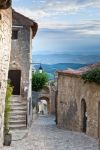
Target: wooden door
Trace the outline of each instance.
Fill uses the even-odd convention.
[[[11,84],[13,87],[13,95],[20,95],[20,87],[21,75],[21,71],[19,70],[10,70],[8,76],[9,80],[10,78]]]

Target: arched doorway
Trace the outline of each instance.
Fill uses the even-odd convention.
[[[82,123],[82,132],[86,133],[87,127],[87,110],[86,103],[84,99],[82,99],[81,104],[81,109]]]
[[[40,97],[38,102],[39,108],[39,113],[45,114],[49,114],[50,112],[50,103],[49,98],[45,97]]]

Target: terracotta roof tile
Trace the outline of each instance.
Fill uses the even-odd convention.
[[[79,76],[86,72],[87,71],[93,69],[91,68],[95,68],[100,67],[100,62],[99,62],[95,64],[91,64],[89,65],[76,70],[71,69],[60,71],[58,71],[58,75],[60,73],[61,74],[72,75]]]

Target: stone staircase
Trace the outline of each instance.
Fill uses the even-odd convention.
[[[12,96],[11,99],[11,111],[9,117],[10,115],[9,122],[9,126],[10,130],[19,129],[26,129],[26,122],[27,108],[27,103],[22,101],[21,102],[21,97],[19,96]]]

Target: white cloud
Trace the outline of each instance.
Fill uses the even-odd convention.
[[[66,29],[68,31],[74,32],[79,35],[79,34],[87,36],[96,35],[100,35],[100,20],[94,20],[88,21],[90,20],[85,20],[78,24],[73,24],[62,22],[50,21],[52,20],[47,21],[41,20],[41,18],[46,16],[48,15],[49,17],[49,14],[48,14],[41,10],[42,11],[38,10],[34,12],[31,10],[23,8],[17,8],[17,11],[25,15],[26,16],[36,20],[38,22],[39,28],[57,29]]]
[[[35,19],[36,20],[40,19],[44,17],[53,16],[62,14],[64,15],[71,14],[75,14],[79,12],[79,11],[88,7],[100,7],[100,0],[94,0],[96,1],[92,0],[61,0],[63,1],[59,0],[44,0],[36,1],[38,0],[33,0],[33,6],[31,6],[31,9],[29,8],[20,7],[14,8],[21,13],[23,13],[25,15]]]
[[[82,23],[71,25],[69,25],[66,29],[70,31],[70,32],[74,32],[75,34],[79,35],[83,36],[81,35],[86,36],[96,36],[94,35],[98,36],[99,35],[100,37],[100,20],[92,20],[90,21],[86,20],[88,21],[83,21]]]
[[[63,1],[59,0],[46,0],[41,2],[45,4],[43,5],[42,6],[40,1],[40,5],[39,9],[42,9],[47,12],[48,11],[54,12],[55,14],[55,12],[58,13],[63,13],[61,12],[66,13],[75,13],[84,8],[91,7],[100,7],[100,0],[61,0]],[[35,0],[34,3],[36,2]]]
[[[90,21],[84,21],[84,24],[82,24],[82,28],[77,30],[79,32],[81,32],[79,33],[85,35],[89,35],[92,36],[90,35],[94,36],[97,35],[95,36],[99,35],[100,37],[100,20],[92,20]]]
[[[33,11],[32,9],[26,8],[22,7],[24,8],[20,7],[16,7],[18,8],[13,8],[18,12],[19,12],[24,15],[32,19],[33,19],[37,20],[41,18],[49,15],[50,14],[48,14],[44,11],[43,10],[39,10]]]
[[[52,17],[57,16],[61,15],[59,14],[65,15],[70,14],[74,14],[86,8],[91,7],[95,8],[100,7],[100,0],[44,0],[36,1],[38,0],[33,0],[33,6],[30,8],[19,7],[15,8],[15,10],[34,20],[39,24],[39,28],[60,29],[70,29],[74,28],[73,31],[85,35],[99,35],[100,33],[100,21],[94,20],[90,22],[88,21],[84,21],[84,22],[77,25],[72,25],[68,22],[67,21],[63,22],[59,21],[52,20]],[[35,5],[38,3],[40,5]]]

